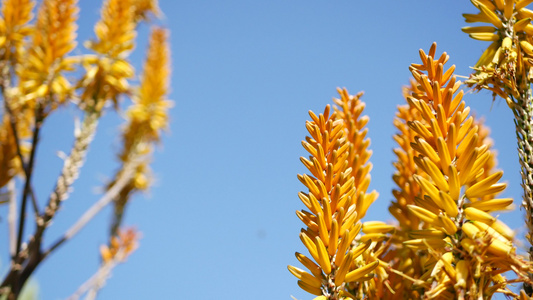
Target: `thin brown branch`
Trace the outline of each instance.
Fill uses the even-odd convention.
[[[17,218],[16,211],[17,203],[16,205],[15,187],[15,183],[12,178],[7,185],[9,196],[9,206],[7,219],[9,231],[9,252],[11,257],[14,258],[16,253],[16,225]]]
[[[67,300],[76,300],[80,298],[84,294],[89,291],[86,299],[95,299],[97,292],[103,285],[109,276],[113,268],[121,262],[117,259],[114,259],[108,263],[101,265],[95,274],[92,276],[77,289],[72,295],[67,298]],[[121,252],[125,252],[122,249]]]
[[[40,105],[38,105],[35,112],[35,127],[33,133],[32,141],[31,146],[32,144],[29,160],[27,167],[26,178],[22,198],[20,211],[19,215],[19,219],[18,234],[15,253],[19,253],[21,247],[24,229],[27,197],[30,193],[31,185],[31,177],[33,172],[33,168],[39,136],[40,129],[42,124],[42,115],[43,111]]]
[[[16,124],[16,120],[15,116],[10,108],[6,97],[4,85],[0,85],[1,91],[4,101],[4,106],[5,110],[9,117],[10,125],[15,143],[17,155],[19,157],[21,164],[23,170],[26,178],[30,176],[27,162],[25,160],[21,150],[20,141]],[[39,210],[36,198],[33,187],[30,184],[30,195],[32,202],[33,210],[37,218],[39,215]]]

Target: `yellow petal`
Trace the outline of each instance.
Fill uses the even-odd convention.
[[[330,259],[325,246],[321,239],[317,236],[315,239],[318,254],[318,258],[317,262],[321,267],[325,274],[330,274],[332,269],[331,268],[331,264]]]
[[[407,206],[409,210],[423,221],[429,224],[433,224],[434,222],[438,220],[438,216],[435,214],[426,209],[413,205],[407,205]]]
[[[307,284],[313,287],[315,287],[320,288],[322,285],[322,281],[308,273],[303,270],[293,266],[288,265],[288,269],[293,275]]]
[[[373,262],[368,264],[355,270],[348,273],[345,278],[345,282],[351,282],[356,281],[371,272],[379,265],[379,261],[375,261]]]

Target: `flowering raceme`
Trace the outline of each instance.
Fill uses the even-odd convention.
[[[344,90],[338,90],[342,98],[335,101],[339,106],[332,113],[329,105],[325,108],[324,113],[317,115],[309,111],[312,121],[307,122],[306,126],[310,135],[301,143],[310,154],[309,158],[300,158],[311,174],[298,175],[299,180],[309,189],[308,193],[300,192],[299,197],[309,210],[297,211],[297,215],[307,227],[300,232],[300,237],[311,257],[297,252],[296,257],[310,272],[289,265],[289,271],[297,277],[299,286],[310,293],[331,299],[340,299],[346,297],[352,297],[365,289],[364,281],[370,279],[369,273],[376,269],[380,262],[371,255],[366,254],[373,242],[369,239],[355,239],[363,227],[359,220],[377,196],[376,192],[366,193],[370,178],[368,173],[372,165],[366,163],[371,153],[366,149],[370,141],[364,139],[366,132],[362,130],[369,118],[360,116],[365,105],[359,101],[361,94],[352,97]]]
[[[418,201],[407,207],[428,227],[415,232],[417,237],[403,243],[412,249],[428,251],[433,263],[426,262],[426,271],[421,279],[427,283],[426,295],[433,297],[440,295],[445,299],[451,297],[477,297],[488,300],[496,291],[516,296],[506,288],[507,280],[499,274],[511,270],[519,276],[519,280],[524,280],[529,266],[515,254],[515,247],[513,243],[513,232],[489,213],[504,210],[513,203],[512,199],[494,197],[506,188],[506,184],[498,182],[504,172],[491,172],[489,163],[494,157],[487,144],[479,144],[479,127],[472,117],[468,116],[470,110],[462,100],[462,91],[457,92],[460,86],[453,75],[454,65],[445,72],[444,65],[448,59],[446,53],[442,54],[438,60],[433,60],[436,46],[433,44],[428,55],[421,51],[422,64],[412,64],[411,71],[421,92],[412,94],[407,100],[422,115],[422,120],[414,120],[409,126],[418,134],[412,146],[417,154],[414,159],[417,165],[430,179],[417,175],[412,176],[422,191]]]
[[[533,33],[533,25],[530,21],[533,17],[533,11],[525,7],[533,1],[525,0],[500,0],[496,1],[482,0],[476,0],[471,2],[481,11],[477,14],[463,14],[467,23],[486,23],[490,25],[462,27],[462,30],[474,39],[492,42],[483,53],[474,68],[477,72],[466,82],[478,89],[487,89],[507,100],[509,105],[513,106],[514,98],[521,98],[521,93],[527,86],[528,69],[533,65],[533,49],[531,37]]]
[[[31,108],[38,105],[49,110],[66,100],[72,92],[72,86],[62,73],[74,68],[72,60],[66,59],[66,55],[76,47],[76,22],[78,10],[76,0],[44,0],[37,16],[37,21],[32,36],[32,45],[27,50],[24,66],[18,70],[20,80],[19,88],[23,101]]]
[[[462,83],[453,75],[455,66],[444,68],[449,58],[445,52],[437,57],[434,43],[427,54],[420,49],[421,64],[411,64],[410,70],[414,78],[410,87],[403,91],[408,104],[400,106],[394,123],[399,132],[394,138],[400,147],[394,151],[398,159],[394,164],[397,170],[393,178],[398,187],[393,192],[395,199],[388,209],[398,222],[397,226],[375,221],[359,223],[369,206],[377,197],[377,192],[365,193],[370,179],[369,140],[365,140],[367,117],[361,117],[364,105],[359,99],[361,95],[349,96],[345,90],[339,90],[342,99],[335,99],[336,106],[331,116],[329,105],[319,117],[310,112],[312,120],[306,123],[310,136],[302,143],[311,156],[301,159],[312,175],[299,175],[300,181],[309,189],[309,193],[300,192],[299,197],[309,210],[298,211],[297,215],[307,227],[302,230],[300,237],[312,257],[296,253],[297,258],[310,272],[289,265],[289,270],[298,278],[300,287],[322,299],[489,299],[498,293],[513,297],[520,297],[507,286],[514,282],[529,282],[528,274],[533,267],[517,254],[513,231],[492,214],[512,208],[513,199],[496,197],[506,188],[506,184],[499,182],[504,172],[493,170],[496,163],[488,130],[481,121],[470,115],[470,109],[463,100]],[[517,278],[506,279],[505,272],[513,272]]]
[[[169,48],[167,40],[167,32],[161,28],[154,28],[152,32],[140,86],[135,93],[133,99],[134,104],[125,112],[128,122],[123,131],[123,149],[119,155],[122,165],[115,178],[119,178],[131,162],[151,156],[153,144],[160,141],[161,131],[168,128],[168,110],[173,103],[165,98],[168,91],[168,79],[170,75],[169,64]],[[114,203],[115,210],[111,230],[111,235],[115,235],[121,222],[126,204],[131,196],[136,191],[147,190],[150,184],[150,170],[148,165],[149,159],[145,159],[145,161],[137,166],[131,180],[120,192]],[[113,187],[114,181],[109,184],[107,188]]]

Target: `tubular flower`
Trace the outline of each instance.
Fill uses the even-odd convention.
[[[61,72],[74,69],[72,60],[64,57],[76,47],[76,23],[78,9],[76,0],[45,0],[40,7],[37,18],[37,24],[32,37],[32,42],[26,53],[26,58],[17,72],[20,78],[19,87],[21,94],[26,95],[21,99],[32,107],[38,99],[48,98],[44,105],[54,108],[58,104],[63,102],[72,91],[71,85]],[[54,99],[48,99],[52,95],[58,98]]]
[[[470,185],[476,184],[476,183],[481,181],[497,172],[496,168],[497,162],[496,156],[496,152],[493,148],[493,141],[490,137],[490,129],[484,124],[484,120],[480,119],[474,118],[474,126],[478,128],[478,142],[477,147],[481,147],[485,146],[493,153],[484,163],[483,168],[484,172],[475,179]],[[482,200],[487,200],[494,199],[494,195],[489,195],[482,196]]]
[[[22,48],[24,39],[32,33],[32,27],[29,23],[33,16],[32,12],[35,2],[30,0],[2,0],[2,18],[0,18],[0,47],[1,51],[0,56],[3,60],[10,60],[15,63],[20,63],[20,59],[22,55]]]
[[[352,293],[360,289],[360,283],[373,278],[368,274],[377,268],[380,262],[368,254],[373,243],[371,239],[355,239],[363,227],[359,220],[359,211],[364,213],[368,207],[367,203],[362,204],[365,208],[357,210],[357,197],[368,197],[367,201],[373,201],[375,196],[358,193],[355,184],[359,182],[365,182],[366,173],[358,171],[354,174],[353,163],[349,158],[365,155],[366,146],[355,147],[348,136],[351,128],[354,132],[362,127],[350,127],[343,117],[351,118],[356,125],[362,109],[358,96],[349,96],[346,91],[339,90],[342,99],[335,101],[342,106],[330,115],[330,105],[325,108],[324,113],[317,116],[312,112],[309,113],[312,119],[305,124],[310,135],[301,143],[310,154],[309,158],[300,158],[311,174],[298,175],[299,180],[308,188],[309,193],[299,192],[299,198],[309,210],[297,211],[297,215],[306,225],[299,236],[309,252],[310,258],[297,252],[296,257],[310,272],[292,266],[288,267],[289,271],[299,279],[298,284],[301,288],[312,294],[324,296],[324,299],[340,299],[344,297],[354,297]],[[361,142],[365,133],[353,135],[353,137],[359,136]],[[365,158],[359,166],[365,170]],[[359,150],[363,152],[354,155],[350,152]],[[364,125],[366,118],[358,124]],[[365,177],[357,177],[363,173]],[[361,189],[366,190],[363,183]]]
[[[422,65],[412,65],[410,69],[417,82],[420,93],[413,93],[407,101],[420,112],[424,122],[414,120],[412,128],[420,128],[424,126],[427,132],[425,136],[421,134],[416,137],[412,147],[417,153],[415,161],[420,170],[427,174],[430,179],[414,174],[413,178],[422,190],[420,200],[407,208],[431,229],[415,230],[411,232],[412,239],[403,243],[409,248],[428,252],[430,256],[425,265],[424,273],[420,279],[425,282],[425,296],[431,298],[464,298],[489,299],[497,292],[513,295],[506,287],[507,281],[500,273],[512,271],[519,276],[518,281],[527,280],[527,272],[530,267],[516,255],[512,231],[489,213],[504,209],[513,203],[512,199],[501,199],[493,197],[505,189],[506,184],[499,182],[503,172],[492,173],[484,168],[493,155],[486,144],[479,145],[479,128],[469,114],[470,110],[462,100],[463,92],[459,90],[460,84],[453,75],[453,66],[445,71],[444,66],[449,57],[444,52],[438,60],[434,60],[436,44],[432,44],[429,55],[420,50]],[[488,175],[482,179],[483,173]]]

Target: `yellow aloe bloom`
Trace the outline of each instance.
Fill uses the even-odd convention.
[[[423,276],[424,263],[429,257],[429,252],[402,246],[402,243],[408,240],[420,240],[426,237],[431,236],[441,239],[445,238],[446,234],[439,230],[427,229],[427,223],[420,223],[420,218],[411,211],[407,205],[412,205],[421,199],[421,189],[414,179],[413,175],[421,176],[430,179],[428,175],[418,167],[415,161],[418,154],[411,146],[417,136],[421,136],[428,140],[432,139],[429,124],[425,124],[421,114],[414,106],[408,104],[399,106],[394,123],[399,132],[393,137],[400,147],[394,150],[398,160],[393,164],[397,170],[393,178],[399,189],[392,190],[396,200],[391,203],[389,210],[398,221],[399,227],[394,236],[393,247],[380,258],[389,263],[393,269],[401,273],[391,273],[388,282],[392,291],[409,291],[410,298],[417,299],[424,291],[424,285],[417,284],[413,285],[413,281]],[[493,141],[488,137],[489,131],[481,120],[473,120],[478,128],[478,146],[487,145],[490,149]],[[418,89],[416,81],[412,80],[410,86],[403,88],[403,98],[409,97],[413,94],[422,95],[422,91]],[[495,159],[487,159],[483,168],[486,171],[473,182],[487,177],[496,164]],[[380,299],[403,299],[404,295],[385,290],[385,295]],[[492,199],[493,195],[484,196],[484,200]],[[413,65],[423,69],[423,65]]]
[[[346,89],[337,89],[338,92],[341,97],[332,99],[336,105],[333,107],[339,119],[343,119],[347,139],[350,143],[350,154],[347,158],[348,165],[352,170],[351,175],[354,181],[354,185],[356,194],[353,198],[357,214],[357,220],[363,219],[370,205],[377,199],[378,195],[376,191],[366,192],[370,183],[370,172],[372,165],[369,160],[373,152],[368,149],[370,141],[366,136],[368,129],[365,127],[369,120],[368,116],[361,115],[366,105],[361,99],[363,91],[351,97]],[[359,243],[366,243],[368,241],[372,241],[372,251],[365,252],[362,258],[364,262],[374,262],[379,261],[378,257],[386,250],[386,243],[390,237],[390,233],[395,229],[390,225],[382,222],[371,221],[363,223],[363,234],[359,239]],[[365,284],[353,283],[348,283],[346,292],[352,294],[364,294],[370,297],[380,297],[382,293],[381,289],[388,276],[386,271],[387,265],[378,264],[374,272],[378,275],[370,280],[365,281]],[[351,249],[358,247],[358,243],[353,243]]]
[[[110,57],[117,58],[125,55],[134,48],[134,39],[136,36],[135,28],[136,24],[134,20],[136,8],[134,0],[106,0],[101,11],[101,19],[95,26],[95,31],[97,40],[88,42],[87,46],[96,52]]]
[[[531,22],[533,15],[533,11],[526,7],[532,1],[514,0],[500,0],[496,1],[482,0],[471,1],[479,10],[479,14],[463,14],[467,23],[488,23],[489,25],[463,27],[462,30],[474,39],[492,42],[482,54],[475,66],[476,73],[465,82],[478,89],[487,89],[506,100],[511,107],[514,102],[513,98],[521,98],[520,94],[527,88],[527,82],[522,79],[527,79],[529,69],[533,64],[533,48],[532,44],[533,26]]]
[[[20,93],[22,94],[21,101],[31,107],[35,107],[37,101],[41,101],[44,107],[51,109],[64,101],[72,91],[71,85],[61,72],[73,69],[72,61],[65,59],[66,55],[76,47],[76,23],[78,9],[76,0],[44,0],[38,11],[37,22],[32,37],[32,41],[26,51],[24,62],[17,69],[17,73],[20,79],[19,84]]]
[[[0,46],[3,50],[1,59],[17,64],[21,62],[22,53],[23,49],[22,48],[24,40],[32,31],[32,26],[28,23],[33,17],[32,10],[35,4],[35,1],[27,0],[2,0],[2,18],[0,18]]]
[[[297,252],[296,257],[309,271],[303,270],[293,266],[288,267],[289,271],[299,279],[298,284],[304,290],[312,294],[325,296],[329,299],[342,299],[338,297],[349,297],[363,288],[363,293],[370,294],[363,283],[374,278],[368,275],[379,267],[380,261],[368,253],[370,246],[375,244],[371,238],[355,240],[363,226],[359,220],[361,214],[365,214],[368,207],[377,197],[377,193],[365,193],[368,186],[370,166],[367,162],[370,153],[366,148],[370,142],[364,140],[366,132],[363,128],[368,119],[360,116],[365,105],[359,99],[361,95],[351,96],[344,90],[338,90],[342,98],[334,100],[338,105],[332,114],[329,104],[322,113],[317,116],[313,112],[309,112],[312,119],[305,124],[310,136],[301,143],[310,154],[309,158],[300,158],[311,174],[298,175],[298,179],[307,187],[308,193],[300,192],[299,197],[308,210],[297,211],[297,215],[304,223],[306,227],[300,232],[300,237],[311,257]],[[365,228],[369,235],[382,234],[391,230],[386,224],[370,223]]]
[[[133,97],[133,105],[126,111],[127,123],[123,132],[123,147],[120,158],[123,163],[126,163],[133,159],[150,154],[151,150],[151,144],[160,141],[160,131],[168,128],[168,110],[173,103],[165,98],[168,91],[168,83],[170,76],[170,57],[166,30],[159,28],[154,28],[150,39],[147,56],[141,81],[141,85],[137,92]]]
[[[348,166],[352,169],[352,176],[354,180],[354,186],[356,190],[356,194],[353,199],[356,206],[357,220],[363,219],[370,205],[376,200],[378,195],[376,191],[369,193],[366,192],[370,183],[370,177],[369,173],[372,168],[372,164],[368,161],[372,154],[372,150],[367,150],[371,140],[365,138],[368,131],[365,127],[369,120],[368,116],[361,116],[366,104],[359,99],[364,94],[361,92],[354,96],[349,95],[347,89],[338,89],[338,92],[341,97],[340,99],[333,98],[334,103],[339,106],[334,106],[334,109],[339,119],[343,119],[347,138],[350,143],[350,155],[346,158],[348,162]]]
[[[118,95],[128,92],[129,86],[127,79],[134,77],[134,69],[126,59],[129,54],[135,45],[134,40],[136,36],[136,8],[135,4],[140,1],[128,0],[106,0],[103,5],[100,21],[95,26],[96,40],[86,42],[85,46],[91,49],[99,55],[96,57],[88,56],[83,59],[83,65],[87,72],[78,84],[78,88],[84,88],[81,96],[82,106],[98,111],[102,109],[106,100],[112,100],[117,107]]]
[[[517,275],[520,282],[525,280],[529,266],[516,255],[512,234],[504,224],[496,220],[489,212],[494,211],[491,206],[497,196],[507,185],[499,182],[502,172],[489,173],[487,161],[492,160],[493,155],[487,144],[479,145],[479,128],[473,117],[469,116],[469,109],[462,100],[463,92],[459,90],[461,83],[457,81],[453,75],[453,66],[445,71],[444,64],[449,60],[445,52],[435,60],[436,44],[432,44],[428,54],[420,50],[422,65],[412,65],[410,69],[421,92],[413,93],[408,99],[409,104],[416,108],[424,121],[415,120],[413,128],[425,127],[427,131],[417,136],[411,146],[417,153],[415,163],[427,176],[413,175],[414,181],[418,184],[422,191],[419,201],[406,207],[428,226],[431,231],[415,231],[412,240],[403,243],[408,247],[429,252],[430,258],[425,264],[424,274],[419,278],[427,283],[425,296],[431,298],[445,295],[462,298],[490,299],[494,293],[499,292],[511,295],[505,284],[507,280],[498,274],[512,270]],[[465,272],[464,263],[471,267]]]
[[[111,232],[114,234],[120,225],[125,208],[130,198],[135,192],[147,190],[151,183],[150,169],[148,165],[153,143],[159,142],[161,131],[168,128],[168,110],[173,103],[166,99],[170,75],[170,52],[167,40],[167,31],[161,28],[154,28],[151,35],[140,86],[132,98],[133,103],[126,113],[127,123],[122,134],[123,147],[119,157],[123,165],[114,179],[120,178],[126,165],[136,160],[142,159],[130,181],[120,192],[114,203],[115,210]],[[109,189],[116,182],[112,181],[108,186]]]
[[[136,25],[141,21],[146,20],[149,13],[159,16],[159,9],[157,0],[106,0],[103,5],[101,19],[95,26],[96,39],[85,43],[85,46],[97,53],[97,56],[86,56],[81,60],[86,72],[76,87],[83,89],[81,97],[82,107],[97,111],[101,110],[107,100],[111,100],[116,108],[119,95],[129,92],[130,88],[128,79],[134,77],[134,69],[128,61],[127,57],[134,47],[134,39],[136,35]]]
[[[170,75],[170,62],[169,49],[167,41],[167,34],[165,30],[160,28],[154,28],[149,44],[148,52],[141,81],[141,85],[133,99],[134,104],[130,107],[126,113],[129,123],[124,136],[126,145],[125,148],[129,148],[128,144],[133,144],[133,140],[140,138],[150,142],[157,142],[160,138],[160,131],[164,129],[168,128],[168,110],[171,106],[172,102],[166,99]]]

